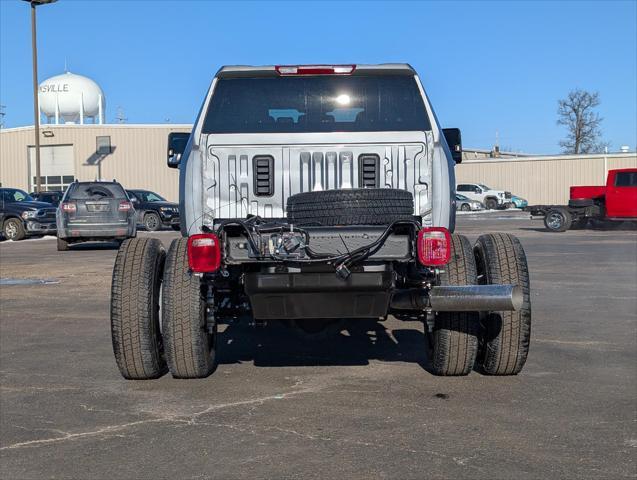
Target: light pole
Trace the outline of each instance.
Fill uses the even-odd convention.
[[[41,192],[40,151],[39,124],[40,123],[38,89],[37,56],[36,25],[36,6],[52,3],[58,0],[23,0],[31,4],[31,23],[32,45],[33,84],[34,106],[34,112],[35,122],[34,126],[35,134],[36,175],[36,192]]]

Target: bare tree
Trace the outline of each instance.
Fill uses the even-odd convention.
[[[594,109],[600,104],[598,91],[591,93],[584,90],[577,89],[569,92],[567,98],[558,101],[558,117],[557,124],[566,126],[568,131],[566,139],[559,142],[565,153],[573,154],[588,153],[597,153],[602,151],[609,145],[601,139],[600,126],[602,119]]]

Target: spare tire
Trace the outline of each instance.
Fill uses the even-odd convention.
[[[371,188],[369,189],[354,189],[305,192],[289,197],[287,203],[287,217],[290,222],[296,224],[331,226],[342,225],[388,225],[398,220],[405,220],[412,219],[414,211],[413,197],[411,193],[404,190],[384,188]]]
[[[569,207],[575,208],[586,207],[590,207],[594,206],[595,203],[594,203],[593,199],[588,198],[584,198],[580,199],[570,199],[568,203]]]

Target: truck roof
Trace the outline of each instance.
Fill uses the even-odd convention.
[[[349,64],[345,65],[341,64],[301,65],[278,65],[256,66],[240,65],[224,66],[219,69],[216,76],[225,78],[232,77],[268,77],[277,76],[280,74],[278,69],[282,67],[294,67],[312,69],[330,69],[334,67],[352,67],[351,75],[387,74],[402,75],[415,75],[416,71],[408,63],[387,63],[385,64]]]

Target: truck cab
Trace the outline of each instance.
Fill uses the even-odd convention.
[[[622,169],[620,170],[611,170],[608,175],[605,196],[606,215],[608,219],[637,219],[637,169]]]
[[[113,274],[111,312],[113,346],[118,367],[125,378],[156,378],[168,370],[177,378],[207,377],[215,369],[217,326],[244,318],[261,327],[279,323],[307,334],[324,331],[331,324],[372,318],[382,322],[389,316],[423,321],[432,372],[438,375],[467,375],[476,364],[492,375],[516,375],[525,363],[530,335],[530,298],[527,266],[521,243],[512,235],[484,234],[473,246],[465,236],[455,234],[455,165],[462,157],[460,130],[442,129],[416,72],[407,64],[333,65],[223,66],[215,75],[190,134],[171,133],[168,140],[167,166],[179,169],[181,238],[174,240],[167,252],[158,240],[146,238],[127,240],[119,250]],[[131,309],[132,294],[145,308]],[[133,326],[141,333],[135,339],[127,334]],[[479,322],[494,311],[493,321]]]
[[[604,207],[605,217],[610,220],[616,220],[637,219],[637,169],[633,168],[610,170],[607,176],[606,186],[575,186],[570,188],[570,203],[576,203],[580,204],[591,202]]]

